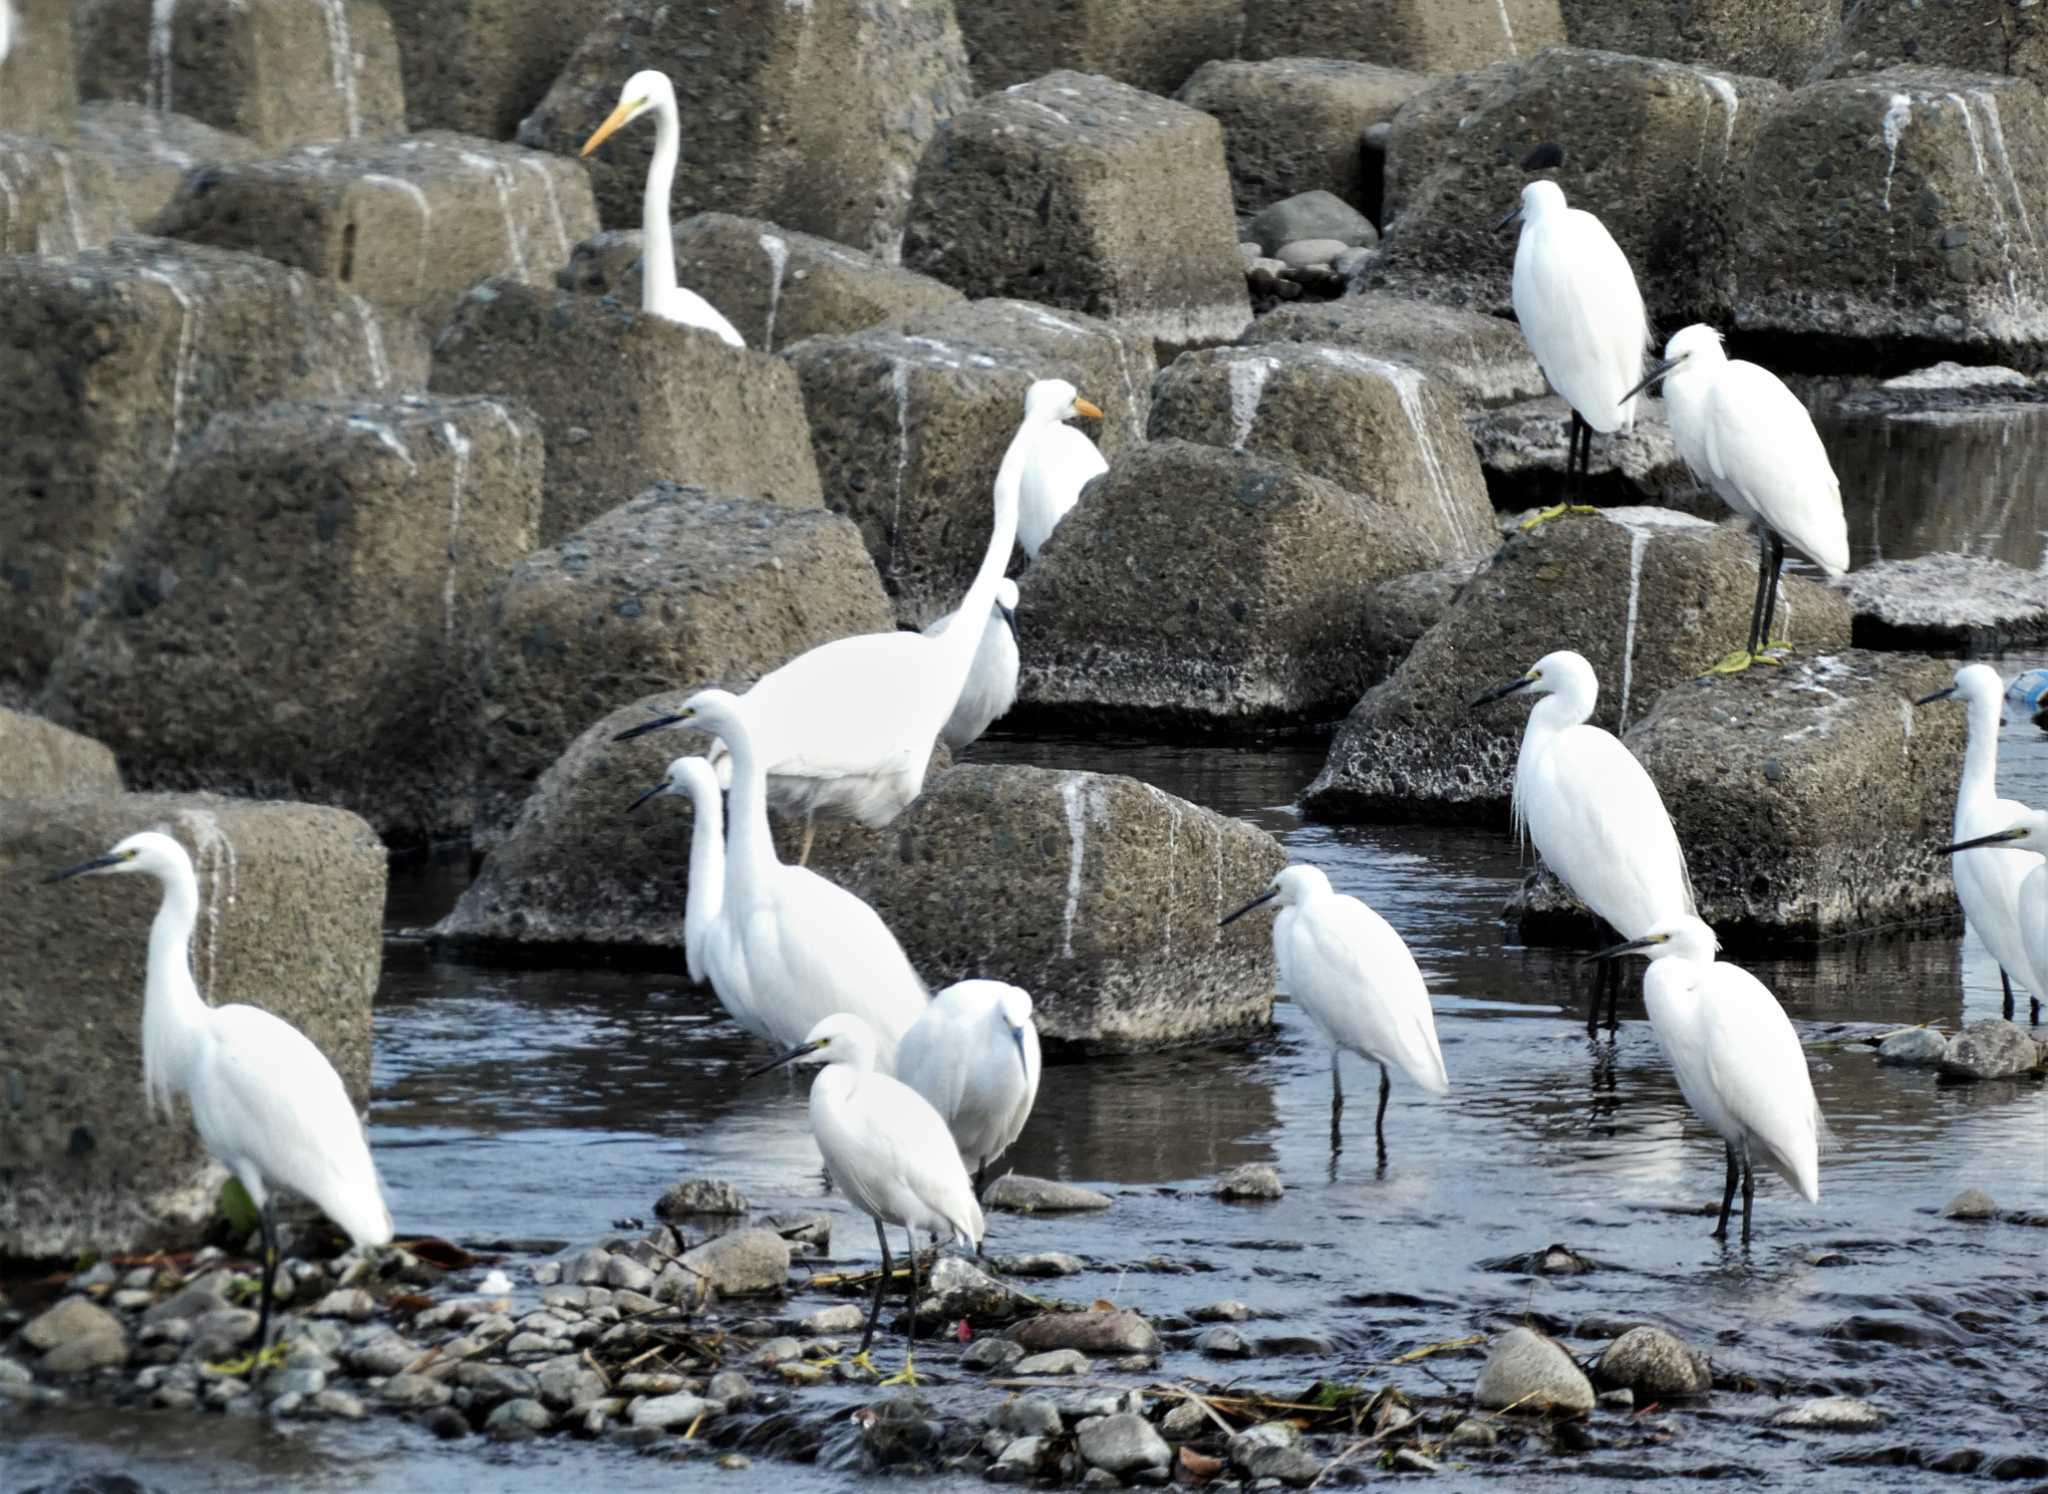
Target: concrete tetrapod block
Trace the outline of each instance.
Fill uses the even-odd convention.
[[[1037,0],[955,0],[976,92],[987,93],[1064,70],[1101,76],[1167,96],[1207,59],[1231,55],[1242,24],[1242,0],[1158,0],[1140,7],[1117,0],[1073,0],[1052,14]]]

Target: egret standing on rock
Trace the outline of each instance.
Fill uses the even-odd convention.
[[[180,843],[162,832],[146,831],[121,840],[109,853],[51,875],[50,883],[87,875],[147,874],[159,880],[164,893],[149,936],[142,1028],[145,1091],[154,1110],[168,1118],[173,1094],[186,1095],[205,1149],[236,1178],[259,1210],[265,1253],[256,1348],[266,1345],[279,1254],[271,1186],[284,1185],[311,1199],[362,1248],[389,1244],[393,1224],[360,1122],[337,1072],[318,1048],[297,1029],[268,1011],[247,1005],[209,1006],[199,994],[190,969],[190,943],[200,904],[191,858]]]
[[[1358,898],[1334,893],[1326,875],[1316,867],[1294,864],[1277,873],[1268,889],[1220,921],[1223,927],[1269,901],[1280,907],[1271,932],[1280,981],[1293,1001],[1315,1021],[1332,1044],[1332,1150],[1340,1149],[1339,1121],[1343,1107],[1338,1055],[1346,1049],[1380,1066],[1380,1081],[1375,1130],[1380,1162],[1385,1163],[1384,1117],[1390,1093],[1390,1065],[1434,1097],[1448,1095],[1449,1086],[1423,978],[1403,940],[1385,920]]]
[[[1479,697],[1475,707],[1523,691],[1543,696],[1528,717],[1516,767],[1512,803],[1516,826],[1534,844],[1544,863],[1584,905],[1626,939],[1641,938],[1664,921],[1697,912],[1692,890],[1673,824],[1654,782],[1636,758],[1612,733],[1588,723],[1598,696],[1598,681],[1588,660],[1572,650],[1548,654],[1523,675]],[[1615,1026],[1618,980],[1610,985],[1609,1027]],[[1597,988],[1588,1016],[1588,1033],[1596,1029],[1599,1002]]]
[[[1727,359],[1718,330],[1696,323],[1675,334],[1666,344],[1665,355],[1627,395],[1628,399],[1662,378],[1666,413],[1675,443],[1694,475],[1736,513],[1755,523],[1760,547],[1759,576],[1747,647],[1714,665],[1716,672],[1735,672],[1767,656],[1786,541],[1809,556],[1830,576],[1845,574],[1849,565],[1848,537],[1838,481],[1807,409],[1777,377],[1755,363]]]
[[[642,309],[649,314],[713,333],[733,347],[744,348],[744,340],[730,322],[707,300],[677,283],[670,217],[670,199],[680,152],[680,119],[672,81],[660,70],[646,70],[633,75],[624,86],[618,106],[585,142],[579,155],[587,157],[625,124],[652,110],[656,120],[656,142],[644,188],[642,218]]]
[[[2044,861],[2032,853],[1970,848],[1953,856],[1953,880],[1967,920],[1999,967],[2004,998],[2003,1013],[2009,1019],[2015,1012],[2014,978],[2030,992],[2030,1014],[2037,1022],[2043,993],[2029,959],[2021,912],[2021,886]],[[1996,671],[1981,663],[1958,668],[1953,684],[1915,702],[1921,706],[1960,697],[1967,706],[1967,743],[1952,825],[1954,842],[1963,843],[2009,828],[2029,812],[2025,804],[1997,796],[1998,735],[2002,719],[2003,685]]]
[[[1088,482],[1108,471],[1108,464],[1093,440],[1061,419],[1040,429],[1028,453],[1021,478],[1017,542],[1033,560],[1074,505]]]
[[[960,697],[939,736],[955,755],[982,736],[994,721],[1007,713],[1016,700],[1020,660],[1014,618],[1020,595],[1015,582],[1005,577],[997,588],[994,607],[983,625],[981,640]],[[958,612],[943,615],[923,630],[926,637],[937,636],[954,622]]]
[[[779,811],[802,815],[808,822],[800,864],[808,859],[813,815],[850,818],[875,828],[887,824],[920,792],[933,746],[958,703],[983,638],[983,629],[970,626],[929,636],[896,630],[837,639],[812,649],[763,676],[745,694],[747,724],[767,775],[770,800]],[[1063,380],[1039,380],[1027,391],[1024,417],[994,480],[994,528],[979,570],[957,612],[966,619],[988,618],[1015,544],[1020,483],[1026,458],[1042,430],[1076,414],[1100,418],[1100,411]],[[684,717],[668,714],[618,734],[620,741],[677,723]],[[730,778],[731,766],[720,758],[721,775]]]
[[[654,797],[672,794],[690,798],[693,816],[683,930],[687,971],[694,982],[709,980],[707,954],[715,930],[722,950],[725,945],[725,926],[721,919],[724,895],[723,809],[719,781],[708,759],[689,755],[672,760],[662,781],[645,791],[629,805],[629,813]],[[745,1027],[752,1024],[720,991],[729,1013]]]
[[[1031,997],[1019,987],[997,981],[972,978],[939,991],[901,1041],[896,1074],[930,1103],[950,1128],[965,1165],[973,1171],[977,1198],[985,1185],[988,1166],[1019,1137],[1036,1100],[1042,1065]]]
[[[1521,223],[1512,276],[1512,303],[1521,329],[1546,378],[1570,406],[1565,501],[1532,518],[1525,528],[1573,509],[1589,473],[1592,435],[1632,430],[1636,402],[1631,389],[1640,380],[1650,332],[1642,298],[1626,256],[1597,216],[1569,207],[1557,182],[1543,178],[1525,185],[1519,206],[1499,226]],[[1524,165],[1553,165],[1562,160],[1561,152],[1540,147]]]
[[[855,1206],[875,1220],[882,1261],[875,1294],[857,1360],[865,1369],[887,1285],[893,1271],[884,1225],[892,1222],[906,1228],[910,1269],[910,1340],[902,1373],[882,1383],[917,1383],[914,1361],[918,1296],[916,1233],[921,1230],[979,1246],[985,1232],[984,1218],[946,1122],[924,1097],[904,1083],[875,1070],[874,1036],[858,1017],[843,1014],[821,1020],[799,1044],[755,1071],[756,1075],[790,1062],[827,1065],[810,1089],[809,1116],[813,1135],[832,1180]]]
[[[1645,1000],[1652,1027],[1672,1066],[1680,1090],[1694,1114],[1723,1138],[1728,1159],[1724,1194],[1714,1238],[1725,1239],[1738,1175],[1743,1191],[1742,1244],[1750,1244],[1755,1162],[1760,1157],[1811,1203],[1819,1202],[1819,1147],[1823,1126],[1802,1046],[1777,999],[1749,971],[1714,958],[1718,941],[1705,923],[1690,915],[1661,922],[1642,934],[1595,956],[1605,961],[1639,951],[1652,962],[1645,978]]]
[[[2031,970],[2030,988],[2035,994],[2048,988],[2048,856],[2035,854],[2020,886],[2017,901],[2018,920],[2023,947]],[[1960,860],[1982,848],[1988,853],[2014,857],[2018,853],[2048,853],[2048,811],[2027,810],[2011,825],[1944,848]],[[2031,1024],[2040,1025],[2040,998],[2034,994],[2030,1016]],[[2005,1016],[2012,1017],[2011,990],[2007,986]]]

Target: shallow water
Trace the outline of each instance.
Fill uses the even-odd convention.
[[[2038,1411],[2048,1359],[2048,1228],[1943,1221],[1940,1206],[1963,1185],[1984,1186],[2004,1209],[2048,1214],[2048,1089],[2032,1082],[1945,1086],[1926,1073],[1883,1070],[1836,1027],[1966,1021],[1998,1011],[1997,973],[1981,950],[1945,934],[1854,942],[1796,958],[1752,961],[1813,1046],[1814,1084],[1842,1147],[1823,1161],[1823,1202],[1809,1208],[1774,1178],[1759,1180],[1757,1242],[1748,1254],[1706,1238],[1723,1168],[1718,1142],[1692,1125],[1635,999],[1614,1043],[1587,1041],[1574,953],[1509,946],[1497,914],[1521,872],[1506,834],[1468,828],[1334,828],[1303,823],[1289,805],[1321,763],[1317,747],[1238,749],[995,739],[977,757],[1125,772],[1266,827],[1402,929],[1430,982],[1453,1095],[1436,1103],[1397,1083],[1388,1116],[1390,1164],[1374,1165],[1371,1070],[1348,1059],[1341,1153],[1331,1152],[1329,1057],[1298,1011],[1282,1000],[1271,1035],[1248,1045],[1053,1065],[1010,1167],[1107,1188],[1117,1204],[1103,1216],[993,1220],[992,1251],[1066,1250],[1090,1262],[1086,1275],[1044,1285],[1065,1300],[1107,1298],[1164,1316],[1235,1296],[1259,1312],[1246,1336],[1320,1333],[1335,1352],[1220,1366],[1171,1350],[1154,1379],[1198,1375],[1295,1392],[1317,1377],[1400,1384],[1419,1395],[1470,1390],[1478,1358],[1453,1354],[1396,1369],[1394,1355],[1524,1317],[1565,1332],[1591,1314],[1657,1319],[1780,1394],[1868,1394],[1893,1416],[1883,1432],[1858,1438],[1768,1431],[1771,1396],[1720,1391],[1658,1439],[1502,1465],[1515,1486],[1586,1476],[1698,1480],[1740,1471],[1807,1490],[1909,1487],[1922,1472],[1830,1462],[1859,1448],[2019,1450]],[[872,1229],[823,1188],[797,1079],[739,1080],[760,1052],[725,1021],[709,994],[644,969],[481,969],[392,944],[378,1014],[372,1137],[403,1229],[471,1240],[554,1237],[581,1246],[651,1203],[679,1173],[730,1177],[757,1206],[831,1210],[840,1258],[873,1260]],[[16,1422],[0,1465],[10,1487],[118,1467],[166,1489],[213,1487],[226,1468],[307,1487],[426,1490],[673,1487],[687,1472],[606,1444],[442,1445],[402,1422],[271,1425],[211,1416],[77,1412]],[[2048,735],[2018,719],[2007,726],[2001,782],[2012,797],[2048,803]],[[811,1467],[765,1459],[719,1478],[734,1488],[845,1489],[855,1478],[830,1457]],[[460,862],[397,875],[391,926],[425,923],[459,888]],[[1277,1164],[1290,1191],[1274,1204],[1221,1205],[1202,1191],[1218,1170],[1246,1160]],[[1600,1264],[1579,1278],[1529,1277],[1482,1263],[1563,1241]],[[1914,550],[1957,541],[1934,521],[1896,531],[1896,510],[1859,531]],[[2027,565],[2024,525],[2012,519],[1993,552]],[[1481,1465],[1445,1473],[1445,1488],[1500,1476]],[[1942,524],[1982,525],[1982,507]]]

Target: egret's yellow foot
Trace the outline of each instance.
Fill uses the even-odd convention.
[[[1542,510],[1523,521],[1519,528],[1525,532],[1568,514],[1592,514],[1597,512],[1596,508],[1590,505],[1561,503]]]
[[[1760,659],[1761,655],[1753,655],[1746,649],[1731,652],[1709,667],[1707,672],[1711,674],[1731,674],[1740,672],[1749,668]]]
[[[281,1343],[274,1343],[259,1351],[254,1351],[231,1358],[207,1363],[205,1367],[211,1372],[225,1376],[246,1377],[255,1371],[282,1368],[286,1358],[286,1347]]]
[[[872,1361],[868,1352],[864,1350],[851,1358],[848,1362],[852,1367],[858,1368],[879,1376],[880,1371]]]
[[[913,1355],[907,1351],[903,1369],[897,1374],[880,1380],[880,1384],[885,1386],[900,1385],[916,1386],[921,1383],[915,1371]]]

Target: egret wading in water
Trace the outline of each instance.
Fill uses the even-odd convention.
[[[2031,990],[2036,993],[2048,988],[2048,858],[2035,854],[2020,886],[2017,903],[2022,942],[2031,972]],[[2048,811],[2027,810],[2011,825],[1944,848],[1960,860],[1963,855],[1975,855],[1979,851],[2021,859],[2018,853],[2048,853]],[[2040,1001],[2036,994],[2030,1015],[2031,1024],[2040,1025]],[[2012,1016],[2011,995],[2008,985],[2006,1015]]]
[[[842,1012],[860,1017],[867,1032],[867,1051],[886,1073],[893,1073],[900,1040],[928,1006],[928,992],[895,937],[867,902],[806,868],[785,865],[776,856],[767,814],[767,775],[754,744],[747,701],[718,689],[692,696],[675,718],[717,736],[727,747],[733,769],[722,903],[700,946],[702,965],[725,1009],[747,1030],[782,1047],[802,1041],[822,1019]],[[672,789],[668,778],[641,798]]]
[[[2028,990],[2031,1019],[2038,1023],[2043,989],[2030,959],[2021,912],[2021,888],[2033,871],[2048,863],[2032,853],[1970,848],[1953,856],[1952,876],[1966,919],[1999,967],[2004,999],[2003,1014],[2010,1019],[2015,1013],[2014,979]],[[2011,827],[2030,811],[2026,804],[1997,796],[1998,735],[2002,720],[2003,686],[1998,674],[1986,664],[1969,664],[1958,669],[1951,685],[1916,701],[1920,707],[1953,698],[1963,700],[1967,709],[1967,743],[1952,825],[1953,840],[1960,845]]]
[[[129,836],[104,855],[50,875],[49,882],[94,875],[146,874],[157,879],[164,891],[149,937],[142,1028],[145,1091],[152,1110],[168,1118],[173,1095],[186,1095],[203,1145],[237,1179],[259,1212],[265,1252],[256,1345],[260,1353],[267,1341],[279,1250],[274,1215],[273,1185],[290,1187],[312,1201],[361,1248],[386,1245],[393,1237],[392,1221],[357,1113],[337,1072],[315,1045],[293,1026],[268,1011],[246,1005],[209,1006],[200,995],[190,969],[190,943],[199,908],[198,883],[185,847],[167,834],[149,831]]]
[[[1642,938],[1666,920],[1697,913],[1696,904],[1675,830],[1657,787],[1637,759],[1612,733],[1588,723],[1599,695],[1596,675],[1584,656],[1569,650],[1548,654],[1523,675],[1479,697],[1475,707],[1522,692],[1543,696],[1528,717],[1517,761],[1512,800],[1516,830],[1534,844],[1544,863],[1581,902],[1625,939]],[[1618,974],[1609,979],[1608,1026],[1617,1026]],[[1597,985],[1588,1015],[1588,1034],[1596,1030],[1600,994]]]
[[[642,309],[649,314],[713,333],[731,346],[743,349],[745,341],[726,317],[701,296],[677,283],[669,205],[680,152],[680,119],[671,78],[659,70],[643,70],[627,80],[616,108],[585,142],[579,154],[586,158],[625,124],[651,111],[656,120],[656,141],[644,188],[642,216]]]
[[[1735,672],[1757,662],[1778,662],[1767,654],[1786,542],[1806,554],[1831,577],[1847,572],[1850,552],[1838,480],[1806,407],[1776,376],[1753,362],[1727,359],[1718,330],[1696,323],[1679,331],[1666,344],[1665,355],[1628,394],[1629,399],[1661,378],[1667,418],[1675,443],[1694,476],[1737,514],[1753,522],[1760,546],[1758,585],[1746,647],[1716,663],[1715,672]]]
[[[1015,612],[1020,598],[1015,582],[1005,577],[997,587],[993,609],[983,627],[981,640],[959,699],[939,736],[955,754],[981,737],[995,720],[1006,714],[1016,700],[1020,660],[1016,632]],[[956,612],[942,616],[922,630],[927,638],[941,634],[960,615]]]
[[[972,1171],[977,1198],[985,1185],[989,1164],[1011,1146],[1022,1131],[1035,1102],[1042,1066],[1031,997],[1019,987],[994,980],[970,979],[940,990],[904,1037],[898,1051],[896,1075],[926,1099],[950,1128],[964,1165]]]
[[[1713,1238],[1725,1239],[1738,1176],[1743,1190],[1742,1244],[1750,1244],[1755,1162],[1762,1159],[1811,1203],[1819,1202],[1819,1147],[1824,1128],[1801,1043],[1775,996],[1747,970],[1714,958],[1719,942],[1705,923],[1690,915],[1661,922],[1645,933],[1593,956],[1605,962],[1636,952],[1652,961],[1645,977],[1645,1002],[1654,1032],[1670,1062],[1681,1093],[1696,1116],[1724,1139],[1727,1161],[1724,1194]]]
[[[799,865],[808,859],[813,815],[851,819],[874,828],[888,824],[920,793],[934,744],[959,702],[985,631],[971,626],[928,635],[894,630],[839,639],[813,648],[764,676],[745,693],[747,726],[767,776],[769,801],[779,812],[801,815],[808,821]],[[1045,428],[1078,413],[1100,419],[1100,411],[1063,380],[1040,380],[1027,391],[1023,420],[1004,457],[994,484],[994,526],[980,567],[957,612],[968,619],[989,617],[1014,546],[1022,469],[1036,438]],[[625,740],[683,721],[684,715],[666,715],[620,733],[615,740]],[[723,780],[732,781],[732,767],[722,754],[715,754]]]
[[[1597,216],[1568,206],[1558,183],[1544,178],[1525,185],[1519,206],[1498,225],[1521,224],[1512,275],[1512,304],[1526,341],[1550,384],[1571,406],[1564,501],[1526,521],[1525,529],[1569,511],[1592,512],[1579,501],[1589,473],[1592,435],[1632,430],[1637,401],[1631,389],[1640,381],[1649,331],[1644,305],[1627,257]],[[1525,159],[1525,168],[1537,169],[1562,163],[1562,151],[1545,145]]]
[[[1331,1150],[1341,1151],[1340,1122],[1342,1103],[1340,1052],[1346,1050],[1379,1065],[1380,1079],[1375,1131],[1381,1166],[1388,1158],[1383,1125],[1391,1087],[1388,1069],[1396,1068],[1431,1096],[1444,1097],[1450,1089],[1435,1030],[1431,1006],[1421,973],[1400,935],[1378,914],[1358,898],[1335,893],[1321,869],[1298,864],[1280,870],[1267,890],[1221,920],[1223,927],[1270,901],[1280,908],[1271,930],[1276,966],[1286,993],[1314,1020],[1332,1044]]]
[[[662,781],[645,791],[629,805],[629,813],[656,796],[674,794],[691,800],[693,815],[683,931],[687,970],[692,980],[701,983],[710,979],[706,962],[708,942],[713,929],[719,930],[721,956],[727,946],[720,917],[724,899],[723,804],[716,773],[707,759],[693,755],[672,760]],[[727,1011],[745,1026],[748,1022],[727,1002]]]
[[[755,1076],[790,1062],[827,1065],[813,1083],[809,1099],[810,1127],[831,1178],[851,1203],[875,1220],[882,1261],[872,1306],[856,1362],[872,1370],[868,1355],[893,1267],[884,1225],[893,1223],[906,1229],[911,1280],[909,1340],[903,1372],[882,1382],[917,1384],[914,1362],[918,1297],[917,1231],[964,1241],[978,1248],[986,1231],[983,1215],[946,1122],[922,1095],[897,1079],[876,1071],[874,1036],[857,1016],[841,1013],[818,1022],[801,1043],[752,1072]]]
[[[1017,541],[1033,560],[1079,498],[1086,483],[1108,471],[1108,464],[1095,443],[1063,418],[1040,429],[1028,452],[1021,478]],[[1091,418],[1101,418],[1098,411]]]

